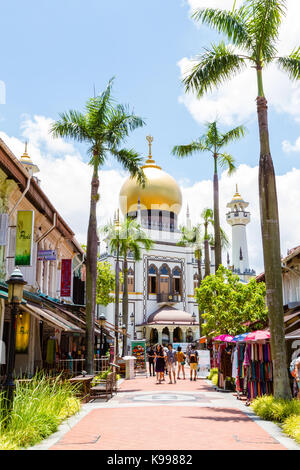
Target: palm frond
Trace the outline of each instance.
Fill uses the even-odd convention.
[[[90,137],[85,115],[81,113],[74,110],[70,110],[69,112],[59,114],[60,120],[53,123],[50,128],[50,133],[55,137],[65,137],[74,139],[76,141],[80,142],[89,141]]]
[[[277,53],[276,42],[279,36],[279,29],[282,21],[282,17],[286,14],[286,0],[247,0],[244,7],[244,10],[247,14],[247,28],[252,41],[255,45],[253,50],[257,59],[269,63]]]
[[[251,40],[241,14],[242,10],[235,10],[234,12],[217,9],[208,8],[204,9],[198,9],[193,13],[192,18],[216,30],[220,33],[225,34],[234,45],[248,49],[251,47]]]
[[[112,154],[122,165],[125,169],[129,171],[130,175],[137,178],[138,183],[143,187],[146,182],[146,178],[141,166],[143,164],[143,160],[141,156],[137,152],[132,149],[120,149],[112,148],[110,150]]]
[[[221,140],[220,142],[222,146],[225,145],[226,145],[234,141],[238,140],[243,137],[244,137],[246,132],[246,128],[242,125],[238,126],[233,129],[222,135]]]
[[[206,147],[204,143],[203,143],[200,138],[198,141],[193,141],[190,143],[191,144],[174,146],[172,150],[172,154],[178,157],[183,158],[187,157],[193,154],[198,152],[202,152],[210,150],[210,149]]]
[[[246,67],[246,63],[245,59],[236,54],[230,46],[226,46],[222,41],[219,45],[212,45],[212,49],[207,51],[195,61],[194,59],[195,64],[183,80],[186,90],[189,91],[196,92],[199,97],[203,96],[207,91],[211,91],[229,79],[232,78]]]
[[[233,172],[236,171],[235,160],[233,156],[225,152],[218,154],[218,162],[219,166],[223,167],[228,169],[228,175],[232,175]]]
[[[291,80],[299,80],[300,78],[300,47],[294,51],[288,56],[284,57],[280,57],[277,59],[277,63],[282,70],[286,72]]]

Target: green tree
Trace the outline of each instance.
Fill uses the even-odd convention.
[[[90,164],[93,169],[91,184],[90,211],[87,238],[86,265],[86,369],[89,374],[93,373],[95,309],[96,303],[97,255],[97,247],[98,243],[96,209],[99,198],[98,190],[99,186],[99,169],[106,161],[108,157],[113,157],[126,169],[130,172],[131,176],[136,176],[140,183],[144,185],[145,179],[141,166],[142,160],[138,153],[131,149],[121,148],[122,144],[131,131],[144,125],[143,120],[130,111],[127,106],[116,104],[111,95],[113,80],[110,80],[104,92],[98,96],[89,99],[86,104],[84,113],[73,110],[60,114],[60,119],[52,124],[51,132],[54,137],[65,137],[88,144],[88,153],[90,157]]]
[[[228,173],[230,176],[234,170],[235,172],[235,163],[234,158],[223,150],[224,147],[230,143],[241,138],[245,134],[245,130],[244,126],[239,126],[223,134],[218,128],[217,121],[206,123],[206,133],[197,140],[193,141],[189,144],[175,146],[172,151],[172,154],[178,157],[183,158],[191,155],[195,153],[209,153],[212,155],[214,164],[213,189],[214,210],[213,208],[214,219],[215,258],[216,269],[222,263],[221,237],[220,232],[219,199],[219,191],[218,166],[228,169]]]
[[[268,308],[271,334],[271,343],[274,371],[274,394],[276,398],[291,398],[288,374],[284,333],[280,242],[278,209],[275,173],[270,149],[267,104],[263,86],[263,69],[273,62],[293,80],[300,80],[300,46],[286,56],[279,57],[277,50],[278,45],[279,29],[286,12],[286,0],[246,0],[241,8],[228,11],[210,8],[196,10],[192,17],[197,20],[223,34],[228,38],[229,45],[222,41],[218,44],[214,44],[199,57],[192,68],[184,79],[185,86],[187,91],[195,91],[200,99],[207,91],[219,86],[242,71],[249,65],[256,72],[257,90],[257,112],[259,131],[260,150],[259,169],[259,190],[261,223]]]
[[[205,321],[203,325],[203,331],[207,336],[227,333],[233,335],[246,332],[248,327],[243,324],[249,321],[252,322],[259,320],[262,325],[256,324],[257,328],[264,325],[268,317],[265,302],[266,287],[264,283],[257,283],[255,279],[251,279],[248,284],[241,283],[239,277],[221,265],[215,275],[210,275],[203,279],[200,288],[196,288],[196,298],[200,309],[204,312],[202,316]]]
[[[106,261],[102,262],[97,262],[97,272],[96,295],[96,303],[100,305],[106,306],[110,303],[114,302],[114,296],[111,295],[111,293],[114,289],[115,285],[115,274],[110,263]]]

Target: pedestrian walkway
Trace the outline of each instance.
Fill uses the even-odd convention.
[[[178,380],[176,384],[169,384],[168,376],[162,384],[156,385],[154,377],[139,376],[133,380],[126,380],[121,384],[119,393],[107,402],[97,401],[84,405],[83,409],[84,415],[69,431],[59,437],[54,444],[48,447],[57,450],[167,450],[214,450],[218,449],[249,450],[284,450],[290,440],[282,437],[281,432],[270,432],[250,417],[251,411],[232,396],[232,394],[216,392],[206,380],[200,378],[196,381]]]

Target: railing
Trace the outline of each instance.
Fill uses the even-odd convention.
[[[164,302],[166,303],[170,302],[171,303],[176,303],[181,302],[181,296],[180,294],[166,293],[158,293],[157,296],[157,302],[160,303]]]
[[[56,374],[62,373],[66,373],[71,376],[80,375],[85,368],[85,359],[67,359],[65,360],[60,360],[53,365],[45,364],[44,369],[55,373]],[[98,374],[105,371],[109,369],[109,358],[104,357],[100,358],[94,359],[94,374]]]

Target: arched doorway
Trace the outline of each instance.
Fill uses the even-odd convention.
[[[190,342],[189,343],[193,342],[194,339],[193,332],[191,329],[188,329],[186,333],[186,342]]]
[[[150,344],[153,345],[158,343],[158,332],[156,328],[152,328],[150,334]]]
[[[173,332],[173,342],[178,343],[184,342],[183,341],[183,335],[182,331],[180,327],[176,327]]]
[[[162,331],[162,344],[164,345],[169,344],[170,340],[170,335],[169,330],[166,326]]]

